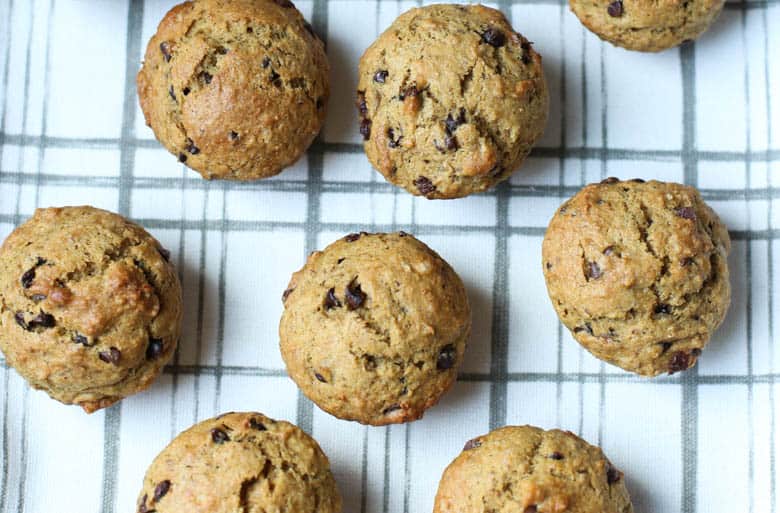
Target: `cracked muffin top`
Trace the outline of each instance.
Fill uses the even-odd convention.
[[[181,315],[181,288],[167,250],[141,227],[113,213],[85,206],[38,209],[32,217],[13,231],[0,248],[0,346],[9,364],[35,388],[44,390],[53,398],[67,404],[79,404],[86,412],[92,412],[148,387],[174,353],[180,333]]]
[[[393,234],[352,234],[311,255],[302,269],[294,274],[283,296],[284,310],[279,329],[281,351],[289,374],[306,396],[327,412],[340,418],[377,426],[419,419],[455,382],[470,331],[470,309],[464,285],[456,273],[439,255],[410,235],[400,232]]]
[[[399,17],[366,51],[360,60],[357,104],[365,151],[372,164],[389,181],[414,194],[433,199],[457,198],[485,190],[508,178],[520,165],[544,130],[548,109],[548,94],[539,55],[534,51],[530,42],[514,31],[501,12],[481,5],[464,6],[443,4],[411,9]]]
[[[549,224],[543,243],[543,269],[549,295],[560,319],[576,340],[595,356],[629,371],[644,375],[679,372],[693,366],[712,333],[723,321],[730,302],[729,273],[727,263],[730,241],[726,227],[693,187],[678,184],[637,180],[625,181],[609,178],[598,184],[588,185],[560,207]]]
[[[147,470],[137,506],[137,513],[216,513],[253,512],[340,513],[341,499],[327,458],[315,440],[296,426],[284,421],[276,421],[258,413],[246,412],[242,413],[229,413],[198,423],[180,434],[158,455]]]
[[[698,37],[711,25],[721,11],[725,0],[569,0],[570,8],[585,26],[601,38],[615,45],[631,50],[655,52],[674,47]]]
[[[303,154],[318,133],[324,120],[328,94],[328,65],[323,43],[289,0],[196,0],[179,4],[167,13],[148,45],[143,66],[137,77],[138,96],[146,121],[162,144],[181,161],[208,179],[253,180],[273,176],[292,164]]]
[[[557,430],[546,431],[532,426],[507,426],[467,442],[462,453],[446,468],[441,479],[435,501],[434,513],[510,512],[529,513],[633,513],[633,508],[622,473],[614,467],[599,448],[591,445],[570,432]]]

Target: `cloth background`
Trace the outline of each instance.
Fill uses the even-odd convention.
[[[617,50],[584,29],[562,0],[503,1],[497,4],[542,55],[552,97],[548,131],[522,169],[493,192],[453,201],[425,201],[389,185],[369,166],[360,144],[353,101],[358,57],[383,28],[415,2],[339,0],[296,1],[326,43],[332,67],[332,95],[327,126],[306,157],[275,179],[249,184],[204,181],[157,145],[138,108],[134,80],[147,41],[173,0],[0,0],[0,237],[41,206],[87,203],[121,213],[139,222],[170,248],[185,290],[184,334],[175,360],[150,390],[90,416],[29,389],[15,372],[0,366],[0,513],[72,511],[132,512],[146,466],[174,435],[197,421],[228,410],[255,410],[296,423],[315,436],[329,456],[344,498],[344,512],[430,512],[440,473],[468,439],[508,423],[567,428],[600,445],[624,472],[638,513],[777,511],[777,376],[780,353],[775,347],[780,303],[778,296],[780,165],[780,4],[779,0],[729,1],[714,27],[696,42],[656,55]],[[648,380],[603,364],[581,350],[559,324],[547,297],[541,270],[540,245],[547,222],[559,204],[586,183],[610,176],[680,181],[697,186],[731,229],[733,302],[728,317],[692,372]],[[303,398],[286,375],[278,349],[277,329],[284,286],[308,253],[350,231],[400,229],[412,232],[443,255],[465,279],[473,306],[474,328],[461,377],[454,389],[419,422],[380,429],[330,418]]]

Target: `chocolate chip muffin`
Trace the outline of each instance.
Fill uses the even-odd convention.
[[[543,270],[549,294],[560,319],[578,342],[595,356],[629,371],[648,376],[681,371],[693,366],[713,332],[723,321],[730,302],[729,273],[727,263],[730,241],[726,227],[693,187],[678,184],[637,180],[625,181],[609,178],[598,184],[588,185],[560,207],[549,224],[543,243]]]
[[[655,52],[671,48],[698,37],[712,24],[722,10],[725,0],[672,0],[661,2],[649,0],[569,0],[570,8],[585,26],[601,38],[615,45],[631,50]]]
[[[302,269],[294,274],[283,296],[284,310],[279,329],[281,351],[290,376],[307,396],[322,409],[340,418],[375,425],[405,422],[420,418],[455,382],[471,326],[470,309],[464,285],[451,267],[431,249],[410,235],[400,232],[393,234],[352,234],[311,255]]]
[[[401,15],[368,49],[360,60],[357,102],[365,151],[372,164],[388,180],[414,194],[433,199],[457,198],[485,190],[508,178],[522,162],[544,130],[548,109],[548,94],[540,57],[524,37],[515,32],[501,12],[481,5],[455,5],[443,4],[412,9]]]
[[[111,212],[84,206],[38,209],[29,220],[15,229],[0,247],[0,346],[8,363],[35,388],[44,390],[53,398],[66,404],[77,404],[90,413],[146,388],[152,383],[175,351],[181,329],[182,301],[179,281],[166,250],[141,227]]]
[[[444,471],[435,500],[434,513],[471,513],[491,511],[527,513],[633,513],[633,507],[621,472],[614,467],[599,448],[591,445],[570,432],[557,430],[546,431],[532,426],[507,426],[467,442],[462,452]]]
[[[273,420],[259,413],[229,413],[199,423],[180,434],[157,456],[147,471],[137,505],[137,513],[213,513],[256,512],[336,513],[341,512],[341,501],[327,458],[315,440],[291,423]]]
[[[304,153],[318,133],[323,122],[329,93],[327,60],[323,44],[290,0],[195,0],[179,4],[167,13],[148,45],[143,66],[137,77],[138,96],[146,121],[162,144],[181,161],[208,179],[252,180],[270,177],[292,164]]]

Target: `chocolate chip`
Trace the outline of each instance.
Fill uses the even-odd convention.
[[[90,347],[89,341],[87,337],[81,334],[77,333],[75,333],[72,337],[72,341],[75,343],[80,344],[86,347]]]
[[[699,357],[702,353],[702,350],[699,348],[693,348],[691,351],[691,355],[695,357]]]
[[[695,210],[691,207],[683,207],[675,209],[675,214],[679,217],[689,220],[695,220],[696,218]]]
[[[531,505],[527,507],[526,507],[523,513],[537,513],[538,511],[537,506],[535,505]]]
[[[619,481],[622,477],[622,473],[618,470],[610,463],[608,461],[607,466],[607,472],[606,470],[607,480],[608,484],[611,485]]]
[[[324,100],[322,97],[318,97],[316,100],[315,105],[317,110],[321,110],[324,105]]]
[[[173,85],[172,84],[169,88],[169,94],[170,96],[173,100],[175,103],[177,100],[176,96],[175,94]]]
[[[453,117],[451,113],[449,113],[445,121],[445,129],[448,135],[452,135],[457,129],[461,125],[465,123],[465,109],[461,108],[457,116]]]
[[[520,44],[523,51],[521,58],[522,63],[527,65],[531,63],[531,55],[532,43],[528,41],[524,41]]]
[[[284,8],[290,8],[294,7],[294,3],[289,0],[274,0],[275,3],[280,6]]]
[[[657,304],[654,308],[654,313],[657,314],[671,314],[672,312],[672,308],[670,305],[666,304]]]
[[[254,418],[250,418],[249,422],[249,426],[253,429],[260,431],[266,431],[267,429],[265,425],[261,422]]]
[[[416,84],[414,84],[402,90],[399,95],[399,99],[403,101],[406,97],[410,97],[414,98],[414,97],[418,96],[420,91],[417,89]]]
[[[210,84],[212,80],[213,76],[210,73],[203,71],[200,76],[205,83],[206,84]]]
[[[198,155],[196,154],[200,153],[200,149],[196,146],[192,140],[192,139],[188,138],[186,142],[185,150],[189,152],[189,153],[193,155]]]
[[[553,264],[549,262],[548,262],[546,264],[546,269],[550,270],[551,268],[552,270]]]
[[[376,358],[372,355],[368,354],[364,354],[362,358],[363,360],[363,365],[366,370],[371,371],[376,370],[377,366]],[[405,378],[401,378],[403,383],[404,379]]]
[[[162,258],[167,262],[170,260],[170,255],[171,255],[170,251],[163,247],[158,247],[157,249]]]
[[[142,498],[138,508],[138,513],[151,513],[155,511],[153,510],[148,510],[147,507],[146,503],[148,495],[146,493]]]
[[[98,353],[98,358],[104,362],[113,364],[118,365],[121,358],[121,354],[120,350],[115,347],[110,347],[108,351],[103,351]]]
[[[46,263],[45,258],[37,257],[36,261],[33,267],[26,271],[22,276],[20,280],[23,288],[28,288],[32,285],[35,278],[37,268]]]
[[[349,310],[354,310],[362,306],[367,297],[367,295],[363,292],[359,283],[357,283],[357,276],[348,284],[345,290],[345,299]]]
[[[503,47],[506,43],[506,37],[504,33],[496,29],[491,27],[484,31],[481,36],[483,41],[487,43],[496,48]]]
[[[596,279],[600,278],[603,274],[599,266],[596,262],[587,262],[586,273],[586,277],[589,279]]]
[[[238,133],[234,131],[230,131],[228,135],[229,140],[234,141],[238,139],[239,138],[239,134]]]
[[[688,369],[690,365],[690,359],[689,354],[683,351],[678,351],[674,353],[669,362],[668,368],[669,374],[671,374]]]
[[[412,182],[417,188],[420,193],[424,195],[428,195],[436,190],[436,186],[425,176],[420,176]]]
[[[163,340],[158,338],[150,337],[146,352],[146,360],[152,360],[157,358],[163,353],[164,347]]]
[[[404,237],[408,236],[408,233],[407,233],[403,231],[399,231],[398,233],[399,237]]]
[[[382,413],[385,415],[398,410],[401,409],[400,405],[396,404],[394,404],[384,409]]]
[[[694,263],[694,259],[691,257],[685,257],[680,260],[680,265],[684,267],[687,266],[691,265]]]
[[[563,454],[557,451],[556,451],[547,456],[551,459],[556,460],[560,460],[564,459],[564,458]]]
[[[249,25],[246,29],[246,32],[249,33],[253,33],[253,28],[250,26]]]
[[[282,299],[283,303],[286,301],[289,296],[294,290],[294,288],[288,288],[283,292]]]
[[[165,61],[168,62],[170,61],[172,56],[171,53],[170,43],[166,41],[160,43],[159,47]]]
[[[589,335],[593,335],[593,332],[591,324],[586,322],[583,326],[578,326],[573,329],[573,332],[576,333],[584,332],[588,334]]]
[[[14,316],[14,318],[17,324],[21,327],[26,330],[28,330],[28,326],[24,318],[24,314],[21,312],[16,312]]]
[[[282,82],[279,74],[274,70],[272,70],[270,75],[269,80],[275,87],[279,88],[282,86]]]
[[[360,238],[362,233],[351,233],[344,237],[345,241],[349,243],[353,242],[359,239]]]
[[[326,310],[330,310],[330,309],[342,306],[340,302],[335,295],[335,288],[330,288],[326,294],[324,305]]]
[[[212,440],[214,443],[221,444],[230,440],[229,436],[222,429],[214,428],[210,430]]]
[[[396,138],[395,132],[393,128],[389,128],[387,132],[388,142],[388,147],[393,148],[393,149],[399,147],[401,139],[403,138],[403,136],[399,136]]]
[[[305,79],[302,77],[294,77],[288,81],[289,86],[292,88],[297,89],[304,88],[306,83]]]
[[[623,5],[622,0],[617,0],[612,2],[608,5],[607,10],[608,14],[612,17],[621,17],[623,14]]]
[[[606,178],[599,183],[604,184],[614,184],[619,182],[620,181],[618,178],[614,177],[609,177],[607,178]]]
[[[39,314],[28,322],[28,329],[30,330],[34,329],[38,327],[45,328],[51,328],[55,326],[56,322],[54,316],[43,311],[42,310]]]
[[[453,151],[458,149],[459,148],[459,144],[457,138],[454,136],[446,136],[445,139],[445,148],[450,151]]]
[[[262,68],[266,69],[267,68],[268,68],[271,62],[271,60],[268,56],[264,57],[261,63]]]
[[[156,485],[153,496],[154,502],[157,502],[167,494],[170,488],[171,484],[170,480],[163,480]]]
[[[46,299],[47,297],[46,295],[42,294],[33,294],[31,297],[32,300],[36,303]]]
[[[183,153],[179,153],[178,158],[179,162],[184,163],[187,161],[187,156]]]
[[[661,354],[665,354],[671,347],[674,344],[671,342],[661,342],[662,350]]]
[[[631,182],[638,183],[646,183],[644,179],[639,178],[635,178],[631,180]]]
[[[323,383],[327,383],[327,381],[320,373],[316,372],[314,374],[316,379],[321,382]]]
[[[191,91],[189,87],[184,87],[182,90],[182,94],[185,96],[187,96]]]
[[[373,77],[374,82],[384,84],[388,75],[388,71],[386,70],[380,70],[376,71]]]
[[[614,252],[615,247],[610,245],[604,249],[603,254],[606,256],[611,256]]]
[[[371,133],[371,127],[372,123],[370,119],[365,118],[361,120],[359,129],[360,133],[363,137],[364,140],[369,140]]]
[[[447,370],[453,367],[456,361],[457,356],[455,348],[453,344],[448,344],[441,349],[438,354],[437,359],[436,366],[438,370]]]
[[[478,438],[473,438],[475,439],[468,440],[464,446],[462,451],[472,450],[472,449],[480,447],[482,444],[481,440]]]

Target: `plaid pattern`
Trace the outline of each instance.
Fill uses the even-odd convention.
[[[197,421],[227,410],[256,410],[295,422],[316,437],[330,457],[345,500],[345,512],[430,512],[440,472],[469,438],[509,422],[567,428],[600,445],[625,473],[638,512],[777,512],[777,377],[780,353],[773,348],[780,305],[776,299],[779,227],[780,131],[780,1],[748,0],[729,2],[715,26],[697,42],[657,55],[624,52],[603,43],[583,28],[561,0],[504,1],[498,5],[543,54],[552,100],[548,131],[522,170],[493,192],[451,202],[418,200],[384,182],[363,157],[352,103],[357,59],[382,29],[415,2],[339,0],[296,1],[328,44],[333,90],[327,127],[302,162],[274,179],[252,184],[205,182],[157,145],[137,106],[134,81],[145,44],[173,0],[0,0],[0,237],[40,206],[90,203],[136,219],[171,249],[185,289],[184,335],[175,360],[151,390],[89,417],[29,389],[15,372],[0,366],[0,513],[59,511],[131,511],[147,464],[175,434]],[[733,302],[728,318],[692,372],[647,381],[603,364],[581,350],[561,328],[546,297],[539,258],[543,231],[555,208],[583,184],[609,176],[668,179],[697,185],[731,229]],[[285,373],[276,342],[281,293],[291,272],[302,265],[305,255],[349,231],[409,230],[441,253],[459,272],[468,286],[474,312],[474,331],[459,384],[421,422],[373,429],[333,419],[302,397]]]

